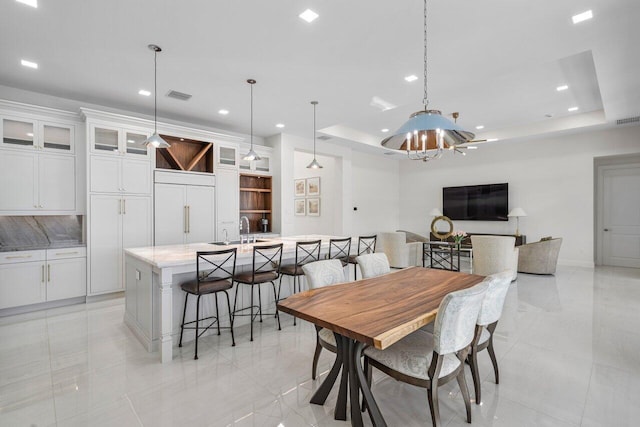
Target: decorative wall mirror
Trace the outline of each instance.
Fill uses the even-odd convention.
[[[431,226],[431,233],[443,241],[452,235],[454,228],[452,221],[446,216],[438,216],[433,219]],[[438,225],[442,222],[448,225],[448,231],[444,232],[440,232]]]

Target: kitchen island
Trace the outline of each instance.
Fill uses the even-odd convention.
[[[294,262],[296,242],[301,241],[322,240],[321,258],[328,252],[329,240],[335,236],[317,235],[305,235],[280,238],[266,239],[250,244],[225,244],[203,243],[125,249],[125,322],[148,351],[159,351],[162,363],[170,362],[173,357],[173,347],[179,337],[181,317],[185,296],[180,287],[181,283],[194,277],[196,270],[196,252],[201,251],[210,251],[237,248],[236,271],[250,270],[252,264],[253,246],[283,243],[283,261]],[[215,312],[215,304],[213,298],[205,298],[201,303],[203,318]],[[242,286],[238,295],[238,307],[244,307],[243,303],[249,299],[249,290]],[[270,308],[275,309],[275,300],[266,298],[263,301],[263,309],[268,312]],[[185,331],[184,342],[194,339],[193,331]],[[187,309],[187,321],[194,320],[195,310]],[[220,319],[228,318],[226,311],[221,305]],[[288,296],[289,286],[282,286],[282,296]],[[272,296],[265,291],[264,296]]]

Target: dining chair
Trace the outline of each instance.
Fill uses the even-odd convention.
[[[376,277],[390,272],[390,266],[386,254],[382,253],[371,253],[373,254],[361,255],[356,258],[358,266],[359,264],[363,279]]]
[[[351,237],[340,239],[330,239],[329,244],[329,250],[327,258],[330,259],[337,259],[341,262],[343,267],[345,267],[349,264],[349,260],[351,244]]]
[[[453,292],[446,295],[440,305],[436,317],[433,335],[418,330],[383,350],[371,346],[364,350],[365,360],[364,365],[369,385],[371,385],[372,367],[376,368],[397,380],[426,389],[432,422],[435,427],[440,425],[438,394],[438,387],[456,378],[465,403],[467,422],[471,423],[471,411],[470,398],[464,372],[464,363],[474,336],[474,328],[488,284],[484,281],[479,284],[467,289]]]
[[[181,288],[185,293],[185,298],[179,343],[179,347],[182,347],[183,334],[185,329],[195,329],[195,348],[194,359],[198,360],[198,338],[216,323],[218,336],[221,332],[218,304],[218,293],[222,292],[226,296],[232,342],[232,346],[236,346],[233,331],[233,318],[227,291],[233,287],[233,277],[235,273],[237,249],[233,248],[228,250],[210,251],[201,251],[196,253],[196,278],[181,284]],[[203,295],[214,294],[216,312],[215,316],[200,318],[200,300]],[[196,317],[194,321],[185,322],[189,294],[197,296],[196,307]],[[213,319],[209,325],[203,328],[200,327],[200,322]],[[196,326],[186,326],[194,323]]]
[[[345,281],[343,266],[340,260],[335,259],[324,260],[307,264],[302,267],[310,289],[315,289],[340,283]],[[319,357],[323,348],[334,353],[338,352],[335,337],[332,331],[316,325],[316,346],[313,359],[312,368],[312,379],[316,379],[317,368]]]
[[[473,341],[467,358],[470,366],[474,384],[475,396],[476,405],[481,403],[481,386],[477,356],[480,351],[487,349],[494,369],[495,381],[499,385],[499,377],[498,366],[493,343],[494,332],[501,316],[505,300],[509,287],[513,273],[509,270],[504,271],[487,277],[488,287],[481,306],[478,317]]]
[[[233,275],[233,280],[237,283],[234,304],[233,315],[234,321],[236,316],[250,316],[250,341],[253,341],[253,322],[256,316],[260,315],[260,322],[262,322],[262,315],[267,313],[262,313],[261,294],[260,285],[264,283],[271,283],[274,294],[274,300],[277,301],[279,293],[276,290],[275,282],[279,279],[281,266],[283,247],[283,243],[253,247],[252,270]],[[239,284],[250,286],[250,305],[241,309],[237,309]],[[254,290],[256,287],[258,291],[258,306],[254,305]],[[281,330],[279,315],[276,307],[275,317],[277,318],[278,330]],[[241,313],[246,310],[250,310],[250,314]],[[254,307],[257,313],[254,316]]]
[[[358,240],[357,253],[354,255],[350,255],[348,261],[349,263],[354,265],[354,280],[357,280],[357,268],[358,264],[355,257],[366,254],[374,253],[376,248],[377,235],[372,235],[370,236],[359,236]]]
[[[278,287],[278,295],[276,301],[276,305],[280,297],[282,277],[286,275],[293,278],[293,289],[292,294],[301,291],[302,286],[300,282],[300,278],[305,275],[301,267],[309,263],[319,261],[321,245],[321,240],[313,240],[315,241],[296,242],[295,259],[293,264],[283,265],[280,271],[281,272],[280,281]],[[296,317],[294,317],[294,325],[296,325]]]

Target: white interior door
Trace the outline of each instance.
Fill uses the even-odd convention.
[[[155,183],[154,213],[155,221],[154,226],[155,246],[178,244],[184,243],[186,229],[185,208],[186,204],[185,197],[185,185],[180,185]]]
[[[640,166],[630,166],[603,170],[603,264],[615,266],[640,268]]]
[[[188,214],[186,239],[188,243],[208,243],[215,240],[215,217],[214,212],[215,206],[214,187],[210,186],[186,186],[187,214]]]

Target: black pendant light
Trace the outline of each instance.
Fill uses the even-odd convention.
[[[312,169],[318,169],[323,168],[316,159],[316,107],[318,103],[317,101],[310,101],[313,106],[313,159],[311,163],[307,166],[307,168]]]
[[[157,54],[163,50],[160,47],[154,44],[147,45],[150,50],[154,51],[154,133],[150,137],[145,140],[143,144],[146,146],[150,145],[155,148],[169,148],[170,144],[160,137],[157,132]]]

